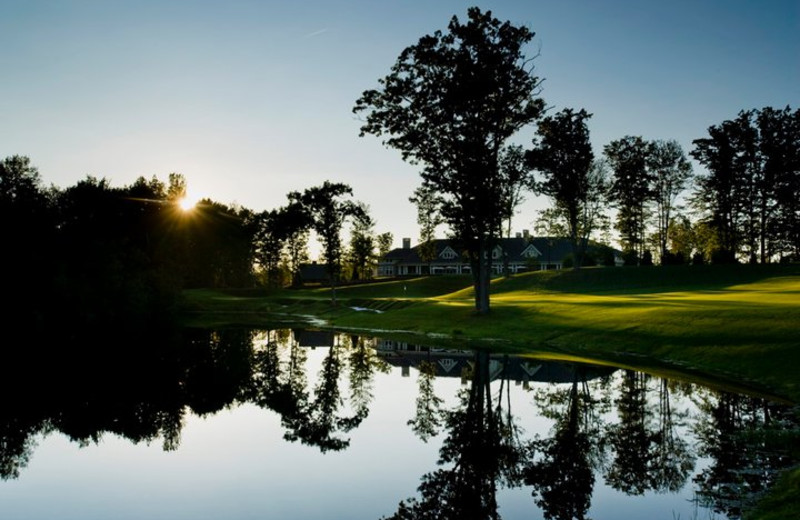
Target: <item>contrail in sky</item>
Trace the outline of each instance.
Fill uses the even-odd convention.
[[[304,38],[311,38],[322,34],[328,31],[328,28],[325,28],[318,30],[305,35]]]

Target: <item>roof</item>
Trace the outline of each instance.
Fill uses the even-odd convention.
[[[327,281],[329,277],[327,270],[327,265],[314,263],[312,264],[301,264],[299,268],[301,279],[306,282],[319,281]]]
[[[530,258],[522,255],[530,246],[534,247],[537,253],[535,257],[540,261],[553,262],[560,262],[568,255],[572,253],[572,244],[568,238],[558,237],[517,237],[496,239],[502,250],[507,253],[509,262],[526,262]],[[385,255],[381,261],[390,263],[405,264],[426,263],[419,256],[420,244],[411,248],[396,248]],[[455,240],[447,239],[434,239],[434,245],[436,253],[435,263],[440,264],[458,264],[463,263],[464,259],[457,256],[453,258],[446,258],[441,255],[448,247],[458,254],[463,250],[457,246]],[[591,243],[595,246],[603,245]]]

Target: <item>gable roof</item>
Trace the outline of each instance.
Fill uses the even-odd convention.
[[[515,238],[499,238],[497,244],[503,251],[507,253],[509,262],[527,262],[532,258],[524,255],[525,251],[532,250],[539,254],[533,257],[542,262],[560,262],[572,252],[572,244],[568,238],[558,237],[515,237]],[[420,258],[420,244],[411,248],[395,248],[382,258],[381,262],[397,264],[428,264]],[[433,262],[437,264],[461,264],[465,261],[460,254],[450,260],[441,256],[446,249],[450,249],[457,253],[461,252],[453,239],[435,239],[433,242],[435,253]],[[600,244],[590,243],[590,249],[594,246],[605,247]],[[618,251],[614,250],[618,254],[622,254]]]

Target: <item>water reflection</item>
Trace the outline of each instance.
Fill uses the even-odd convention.
[[[58,432],[84,447],[97,443],[108,433],[139,443],[161,441],[164,451],[180,450],[182,431],[189,414],[207,418],[248,403],[278,417],[284,439],[326,453],[348,451],[355,431],[368,420],[376,395],[376,380],[414,376],[418,394],[404,397],[414,403],[412,416],[399,419],[420,441],[438,447],[438,459],[430,461],[433,469],[419,476],[418,489],[397,490],[398,508],[388,518],[501,518],[500,490],[520,490],[527,494],[531,512],[539,510],[546,519],[588,519],[599,489],[606,488],[627,496],[685,494],[688,488],[698,504],[728,518],[738,518],[772,484],[778,471],[794,463],[785,447],[794,439],[788,432],[796,431],[796,418],[787,407],[758,398],[715,391],[627,370],[553,362],[484,352],[446,351],[324,331],[227,329],[219,330],[185,329],[144,336],[133,333],[120,337],[80,337],[80,343],[15,354],[15,369],[0,384],[0,478],[17,480],[36,454],[36,442]],[[443,395],[436,385],[447,377],[460,382],[456,395]],[[533,418],[543,427],[525,428]]]

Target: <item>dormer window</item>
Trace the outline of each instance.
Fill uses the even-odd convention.
[[[540,256],[541,256],[541,252],[537,251],[539,250],[531,244],[521,253],[521,256],[527,258],[536,258]]]
[[[492,258],[494,259],[498,259],[502,257],[502,250],[498,245],[492,252]]]
[[[447,247],[440,253],[439,257],[443,259],[450,260],[454,259],[458,257],[458,255],[452,248],[448,247]]]

